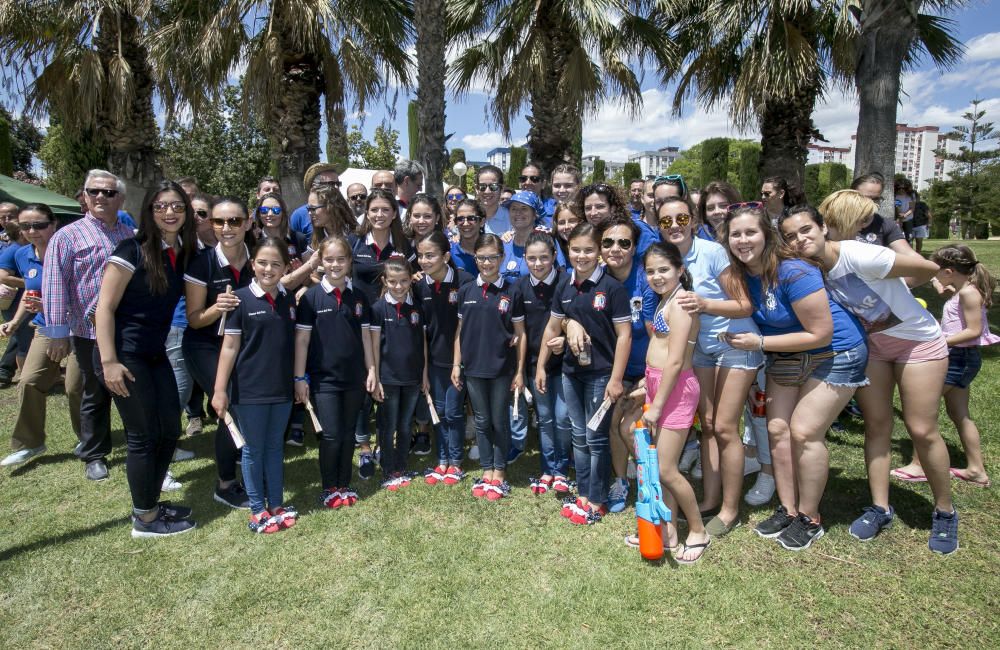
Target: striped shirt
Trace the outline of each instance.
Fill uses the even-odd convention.
[[[49,242],[43,267],[42,298],[47,325],[40,332],[47,337],[57,339],[72,335],[95,340],[95,329],[89,318],[95,308],[105,265],[118,243],[135,235],[132,229],[118,222],[111,228],[88,212],[83,218],[57,231]]]

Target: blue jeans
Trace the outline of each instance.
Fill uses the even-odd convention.
[[[466,377],[465,382],[473,409],[481,467],[484,471],[505,470],[511,442],[510,423],[508,411],[511,400],[510,384],[512,379],[511,375],[503,375],[493,379]]]
[[[317,417],[323,430],[319,442],[319,463],[322,488],[331,490],[350,487],[353,468],[352,463],[354,448],[354,427],[366,393],[363,389],[311,391],[311,398]]]
[[[587,423],[603,402],[605,391],[611,375],[562,375],[564,395],[572,424],[572,439],[578,491],[581,496],[596,504],[605,504],[607,500],[611,470],[609,431],[612,409],[608,410],[596,431],[587,427]]]
[[[428,373],[434,405],[440,420],[436,428],[436,447],[439,465],[460,467],[464,454],[464,438],[466,419],[464,407],[466,390],[458,391],[451,382],[451,368],[430,365]]]
[[[359,444],[369,444],[371,437],[369,426],[374,402],[370,394],[365,392],[363,403],[356,420],[355,433],[355,443]]]
[[[569,456],[572,443],[572,426],[564,394],[564,387],[560,376],[551,377],[548,382],[548,391],[543,395],[535,389],[534,373],[529,373],[528,388],[532,394],[537,415],[540,447],[541,470],[542,474],[566,477],[568,472]]]
[[[252,513],[259,514],[269,507],[273,510],[283,505],[283,470],[284,432],[290,416],[292,401],[270,404],[233,404],[232,408],[247,444],[242,448],[242,473]]]
[[[190,372],[185,361],[182,345],[183,341],[184,327],[171,326],[165,344],[167,356],[174,374],[180,403],[186,410],[190,400],[194,383]],[[192,415],[189,410],[188,415]]]
[[[411,439],[411,428],[417,402],[420,395],[420,386],[391,386],[383,385],[384,399],[378,409],[377,418],[378,440],[381,451],[381,466],[384,474],[406,471]]]

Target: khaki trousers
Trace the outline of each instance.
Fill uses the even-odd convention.
[[[18,391],[19,409],[11,441],[13,451],[36,448],[45,444],[46,400],[49,391],[60,380],[60,365],[49,359],[46,352],[50,340],[35,329],[34,334],[22,368]],[[75,355],[71,353],[67,358],[65,390],[69,403],[70,417],[74,433],[79,437],[80,425],[80,406],[83,383],[82,378]]]

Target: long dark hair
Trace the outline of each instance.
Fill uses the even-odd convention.
[[[436,216],[434,224],[434,230],[439,231],[443,230],[446,217],[441,205],[437,198],[427,193],[420,192],[414,195],[407,212],[408,218],[404,230],[409,237],[413,238],[414,234],[409,224],[409,216],[417,205],[422,203],[428,205]]]
[[[398,202],[393,194],[383,188],[373,188],[370,192],[366,200],[365,207],[365,217],[363,222],[358,231],[360,237],[364,238],[372,231],[371,222],[368,218],[367,213],[373,201],[377,199],[382,199],[389,203],[393,213],[389,230],[394,242],[395,248],[400,249],[405,246],[408,240],[405,233],[399,217],[399,207]]]
[[[279,227],[279,233],[282,238],[287,238],[289,230],[289,222],[290,216],[288,212],[287,206],[280,194],[276,193],[267,193],[259,198],[256,204],[254,218],[259,227],[260,231],[264,232],[264,224],[259,211],[264,201],[269,199],[277,201],[281,210],[281,221]]]
[[[630,217],[628,206],[628,202],[625,200],[623,192],[617,187],[603,183],[586,185],[580,192],[577,201],[580,207],[581,213],[585,214],[584,205],[586,198],[593,194],[600,194],[608,202],[611,220],[617,217],[626,218]]]
[[[684,268],[679,279],[681,287],[688,291],[692,291],[693,281],[688,269],[684,267],[683,258],[677,246],[670,242],[661,242],[653,242],[647,249],[643,257],[643,266],[645,267],[648,263],[650,256],[660,256],[664,258],[676,269]]]
[[[728,212],[720,230],[719,237],[728,254],[732,267],[739,272],[732,275],[743,295],[750,295],[746,279],[749,272],[748,267],[732,253],[729,238],[731,221],[738,217],[748,215],[753,216],[764,237],[764,248],[761,255],[762,263],[761,281],[764,288],[775,288],[778,283],[778,272],[781,260],[800,259],[817,267],[814,261],[808,258],[799,258],[796,251],[790,248],[772,225],[770,218],[764,209],[746,206]]]
[[[244,219],[250,220],[250,217],[246,203],[240,197],[230,196],[222,196],[213,198],[210,206],[211,210],[211,214],[210,218],[214,216],[214,210],[219,206],[227,204],[234,205],[242,212]],[[253,231],[253,228],[244,231],[244,238],[243,242],[248,251],[253,251],[256,245],[257,238]]]
[[[319,198],[321,206],[325,208],[329,221],[329,226],[314,229],[310,245],[315,251],[326,235],[341,235],[345,236],[355,231],[356,220],[350,207],[337,188],[333,187],[322,187],[310,190],[309,194],[314,194]]]
[[[943,269],[951,269],[969,277],[969,281],[978,290],[982,297],[984,306],[988,308],[992,305],[993,294],[996,290],[996,282],[989,272],[977,258],[972,249],[964,245],[950,245],[939,248],[933,253],[931,260]]]
[[[438,249],[442,256],[445,254],[450,254],[451,245],[447,236],[440,230],[435,229],[417,240],[414,245],[415,252],[421,243],[429,243],[433,245]],[[450,256],[446,263],[452,270],[457,272],[457,268],[453,260]]]
[[[178,259],[177,273],[181,274],[186,263],[191,260],[196,252],[196,227],[193,210],[189,198],[180,185],[170,180],[161,180],[156,187],[150,189],[144,197],[140,213],[139,227],[134,239],[139,243],[145,263],[147,285],[152,295],[162,295],[168,290],[168,283],[164,266],[160,262],[162,258],[164,240],[161,232],[154,219],[152,205],[160,194],[172,191],[178,195],[184,206],[184,220],[180,233],[182,249]]]

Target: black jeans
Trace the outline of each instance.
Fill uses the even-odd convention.
[[[141,514],[155,509],[158,503],[162,484],[175,450],[176,444],[181,432],[180,423],[181,411],[175,378],[169,359],[165,353],[151,356],[119,353],[119,360],[135,378],[134,383],[126,380],[129,397],[112,396],[124,426],[127,446],[126,471],[134,512]],[[94,363],[102,384],[104,379],[98,351],[94,346]]]
[[[384,474],[388,475],[393,473],[406,471],[412,433],[412,423],[420,390],[420,386],[397,386],[383,385],[384,401],[379,405],[376,419],[379,445],[381,450],[381,466]]]
[[[511,433],[509,412],[512,396],[510,388],[512,375],[503,375],[493,379],[466,377],[465,381],[474,416],[481,467],[484,471],[497,470],[505,470],[511,443]]]
[[[312,391],[311,399],[322,429],[319,444],[319,462],[322,485],[323,489],[348,488],[351,482],[354,442],[355,424],[366,393],[361,389],[352,390],[320,392]]]
[[[81,444],[77,456],[86,463],[104,459],[110,454],[112,447],[110,428],[110,418],[111,396],[98,375],[101,364],[96,348],[96,340],[75,336],[72,339],[73,352],[76,356],[83,381],[80,410],[80,428],[79,439]]]
[[[214,389],[220,349],[214,346],[198,343],[190,343],[186,336],[182,345],[185,360],[191,375],[195,382],[210,398],[214,393]],[[220,417],[215,436],[215,454],[218,476],[221,481],[229,482],[236,479],[236,462],[240,454],[236,448],[228,429]],[[267,378],[261,378],[263,382]]]

